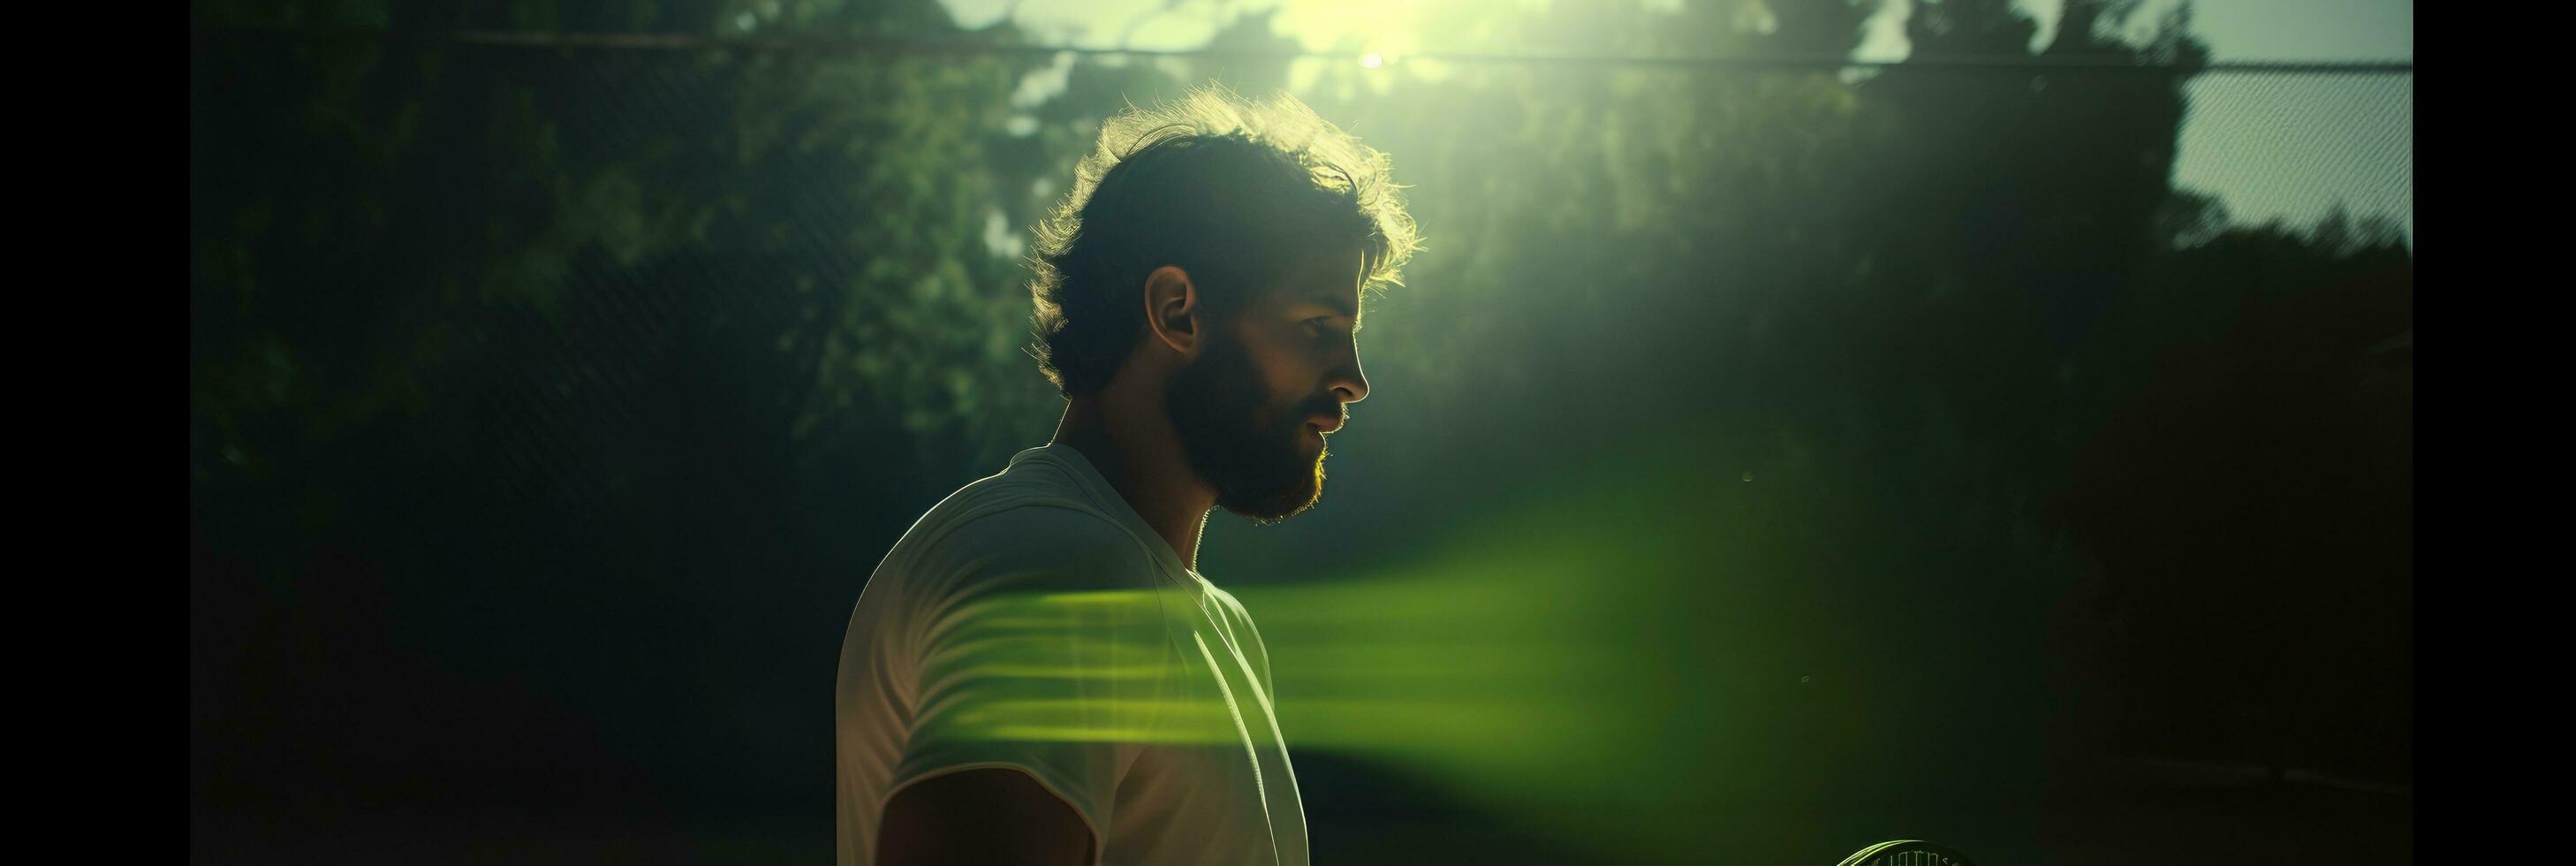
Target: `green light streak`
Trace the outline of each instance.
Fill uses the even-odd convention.
[[[1796,803],[1813,797],[1834,768],[1839,745],[1868,738],[1862,697],[1822,673],[1844,669],[1825,604],[1809,604],[1816,567],[1798,548],[1817,532],[1781,526],[1782,497],[1813,476],[1797,462],[1765,470],[1763,485],[1737,481],[1738,466],[1679,473],[1653,456],[1707,452],[1707,442],[1631,448],[1631,465],[1589,467],[1574,481],[1532,482],[1542,496],[1441,517],[1456,533],[1369,573],[1312,583],[1256,586],[1234,590],[1261,625],[1277,675],[1281,724],[1293,749],[1344,752],[1403,769],[1499,817],[1624,860],[1703,862],[1721,839],[1777,838],[1795,833],[1729,804]]]

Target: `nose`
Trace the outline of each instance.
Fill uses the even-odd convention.
[[[1330,382],[1330,388],[1338,401],[1344,404],[1356,403],[1365,399],[1369,389],[1368,382],[1357,361],[1354,357],[1351,364],[1337,373]]]

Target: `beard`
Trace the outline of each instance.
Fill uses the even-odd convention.
[[[1216,506],[1260,524],[1274,523],[1308,509],[1320,499],[1327,451],[1322,449],[1310,456],[1305,453],[1306,418],[1339,412],[1339,404],[1328,397],[1265,414],[1263,384],[1240,343],[1220,336],[1200,359],[1178,373],[1166,389],[1165,409],[1191,467],[1217,490]]]

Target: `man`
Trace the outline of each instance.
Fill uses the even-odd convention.
[[[1258,105],[1213,88],[1109,119],[1067,198],[1038,229],[1034,250],[1035,356],[1069,403],[1051,444],[1018,453],[1003,471],[968,485],[931,509],[894,546],[867,582],[846,631],[836,690],[837,861],[843,864],[1306,864],[1306,822],[1273,707],[1271,669],[1260,636],[1243,606],[1194,570],[1206,514],[1216,506],[1263,523],[1291,517],[1320,499],[1327,439],[1368,391],[1355,344],[1364,288],[1393,284],[1417,237],[1386,174],[1387,161],[1284,95]]]

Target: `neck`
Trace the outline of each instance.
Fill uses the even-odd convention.
[[[1208,512],[1214,507],[1215,493],[1190,469],[1175,432],[1154,396],[1118,388],[1122,380],[1099,394],[1073,398],[1050,443],[1064,445],[1080,452],[1190,569],[1195,570],[1198,546]]]

